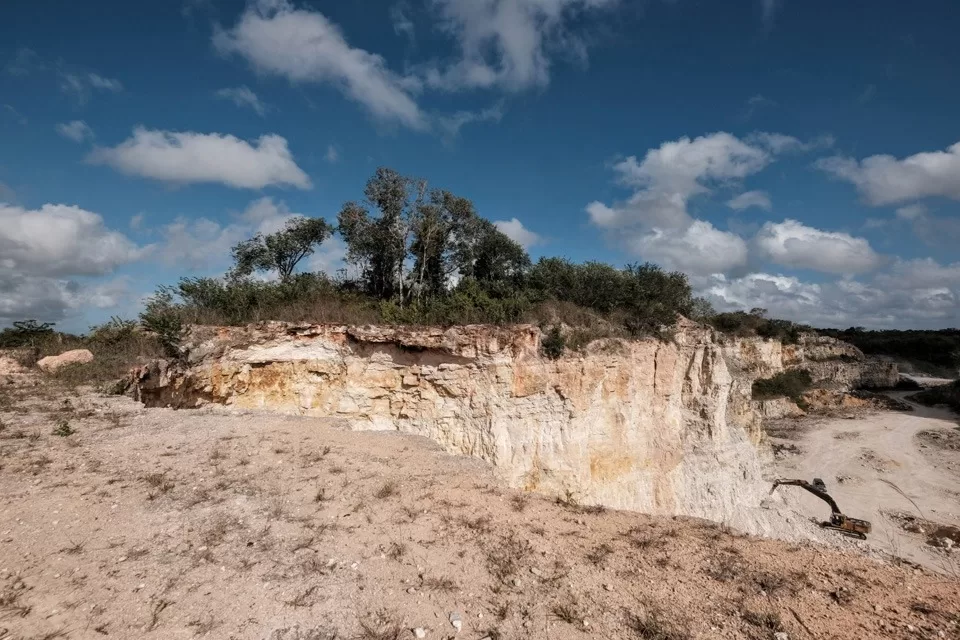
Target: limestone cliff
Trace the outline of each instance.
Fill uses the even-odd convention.
[[[267,323],[239,328],[195,327],[186,342],[182,362],[159,361],[136,372],[136,394],[149,406],[195,407],[209,403],[308,415],[343,417],[355,429],[399,430],[432,438],[451,452],[479,457],[492,463],[512,485],[576,498],[582,502],[656,513],[700,516],[756,530],[763,527],[744,512],[758,505],[770,486],[762,480],[758,448],[760,414],[749,396],[752,380],[805,361],[810,354],[841,347],[818,342],[790,347],[766,340],[721,338],[708,328],[684,321],[673,340],[596,341],[582,354],[568,354],[554,361],[540,356],[540,330],[534,326],[429,328],[361,327]]]

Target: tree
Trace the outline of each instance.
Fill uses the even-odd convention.
[[[283,230],[267,235],[259,234],[248,240],[239,243],[233,248],[232,253],[235,263],[232,275],[241,278],[246,277],[257,271],[276,271],[284,282],[291,277],[298,263],[304,258],[309,255],[330,236],[333,230],[331,226],[322,219],[299,216],[288,220]]]
[[[444,190],[428,190],[424,180],[405,177],[390,169],[380,168],[368,182],[365,191],[367,203],[346,202],[338,215],[339,230],[348,248],[348,259],[359,267],[366,292],[382,300],[393,300],[401,306],[411,301],[420,302],[447,294],[454,274],[484,282],[510,281],[516,285],[530,261],[522,247],[508,238],[490,222],[478,216],[471,201]],[[377,216],[371,215],[371,208],[377,209]]]
[[[375,174],[367,183],[365,190],[366,202],[379,210],[379,217],[372,217],[368,206],[355,202],[346,202],[338,215],[339,230],[348,248],[348,259],[360,268],[367,293],[386,300],[395,298],[400,305],[404,304],[408,292],[406,286],[408,244],[420,216],[426,190],[426,181],[402,176],[392,169],[378,168]]]

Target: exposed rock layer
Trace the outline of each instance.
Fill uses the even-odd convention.
[[[764,528],[745,512],[759,504],[769,487],[761,478],[758,448],[761,414],[749,396],[752,381],[789,367],[815,363],[814,377],[848,387],[854,378],[855,348],[820,337],[789,346],[756,338],[731,340],[693,323],[681,323],[674,340],[597,341],[585,353],[552,360],[540,357],[540,330],[532,326],[508,327],[471,326],[446,329],[267,324],[238,328],[194,327],[186,345],[183,363],[157,362],[138,371],[136,389],[141,400],[151,406],[193,407],[213,403],[298,414],[344,417],[354,429],[399,430],[432,438],[451,452],[479,457],[491,462],[512,485],[573,497],[583,502],[657,513],[701,516],[755,530]]]

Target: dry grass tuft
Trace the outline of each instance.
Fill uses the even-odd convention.
[[[381,500],[399,495],[400,491],[397,483],[391,480],[384,483],[374,494],[374,498]]]

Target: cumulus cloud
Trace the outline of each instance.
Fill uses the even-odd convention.
[[[319,12],[304,8],[297,8],[287,0],[259,0],[250,4],[233,28],[216,30],[213,40],[215,48],[224,55],[237,55],[245,59],[259,72],[283,76],[293,82],[329,83],[365,107],[378,119],[422,130],[428,128],[428,121],[410,94],[412,86],[408,80],[390,70],[381,56],[350,45],[339,27]]]
[[[587,205],[586,210],[591,222],[609,233],[611,237],[641,258],[658,261],[666,266],[700,274],[739,268],[745,265],[747,257],[746,242],[736,234],[716,229],[711,223],[694,219],[687,208],[694,197],[708,194],[718,186],[734,184],[762,170],[774,160],[775,152],[760,144],[751,144],[723,131],[691,139],[686,137],[665,143],[648,151],[642,160],[630,156],[614,165],[618,183],[634,192],[624,201],[609,205],[596,201]]]
[[[137,260],[146,254],[150,248],[139,247],[122,234],[106,227],[101,216],[75,206],[47,204],[36,210],[0,203],[0,320],[9,321],[33,317],[44,320],[58,320],[79,307],[95,305],[110,306],[108,302],[119,297],[122,286],[109,287],[104,283],[90,285],[81,283],[77,279],[111,274],[118,266]]]
[[[4,268],[40,276],[102,275],[111,271],[117,266],[137,259],[142,251],[123,234],[107,229],[101,216],[75,206],[47,204],[36,210],[0,203],[0,265]]]
[[[137,127],[131,137],[116,147],[95,149],[87,157],[88,163],[108,165],[122,173],[179,184],[214,182],[237,188],[259,189],[272,185],[288,185],[309,190],[312,186],[309,178],[294,161],[285,138],[274,134],[262,136],[253,144],[227,134],[160,131]]]
[[[658,148],[649,150],[641,162],[632,155],[613,166],[621,185],[635,189],[629,200],[612,207],[596,202],[589,204],[587,209],[593,223],[603,228],[640,227],[678,228],[688,226],[692,221],[687,211],[687,204],[693,196],[708,193],[713,185],[720,182],[742,179],[763,169],[772,161],[773,155],[761,147],[751,145],[724,131],[692,139],[684,137],[676,141],[665,142]]]
[[[637,255],[671,270],[678,270],[695,276],[727,272],[747,265],[748,252],[746,242],[738,235],[717,229],[707,221],[697,220],[684,229],[664,229],[654,228],[651,232],[635,236],[628,241],[628,247]]]
[[[204,217],[196,218],[180,217],[160,228],[161,241],[154,254],[159,260],[169,265],[185,267],[194,270],[225,269],[230,260],[230,252],[234,245],[258,233],[269,234],[281,230],[289,220],[303,215],[291,211],[285,202],[264,197],[253,201],[229,223],[225,224]]]
[[[434,4],[439,12],[442,29],[456,39],[460,52],[458,59],[445,66],[434,66],[427,69],[424,75],[427,86],[448,90],[454,90],[496,87],[510,91],[546,86],[550,79],[551,55],[562,50],[585,62],[588,42],[571,31],[569,23],[597,10],[617,4],[617,0],[516,0],[509,2],[499,2],[468,0],[435,0]]]
[[[56,126],[57,130],[62,136],[79,143],[85,140],[95,138],[92,128],[85,122],[80,120],[76,120],[68,123],[61,123]]]
[[[324,156],[325,161],[331,164],[334,164],[338,162],[340,158],[340,154],[335,145],[329,144],[327,148],[326,152]]]
[[[544,240],[540,235],[526,228],[519,219],[514,217],[509,220],[494,221],[494,226],[512,240],[517,243],[526,248],[542,243]]]
[[[900,159],[890,155],[873,155],[858,161],[851,157],[837,156],[820,160],[814,165],[839,179],[851,182],[866,202],[875,206],[897,204],[937,196],[960,200],[960,141],[950,146],[945,151],[923,152]]]
[[[770,315],[820,326],[840,327],[863,326],[870,328],[939,328],[960,325],[960,262],[942,266],[931,259],[916,260],[898,260],[887,269],[864,281],[848,278],[818,283],[804,282],[795,277],[766,273],[752,273],[735,279],[714,274],[698,291],[720,310],[739,310],[760,307],[768,309]]]
[[[727,202],[727,206],[736,211],[741,211],[752,207],[756,207],[768,211],[772,210],[772,203],[769,196],[766,192],[756,190],[742,193],[736,196]]]
[[[247,107],[253,109],[259,116],[264,116],[267,109],[266,105],[262,102],[255,92],[244,85],[239,87],[220,89],[214,94],[219,98],[228,100],[232,102],[238,107]]]
[[[787,267],[811,269],[828,273],[849,274],[861,273],[875,269],[883,263],[882,257],[873,250],[866,239],[855,237],[845,233],[824,231],[804,225],[797,221],[788,219],[781,223],[766,223],[754,238],[753,243],[761,258]]]

